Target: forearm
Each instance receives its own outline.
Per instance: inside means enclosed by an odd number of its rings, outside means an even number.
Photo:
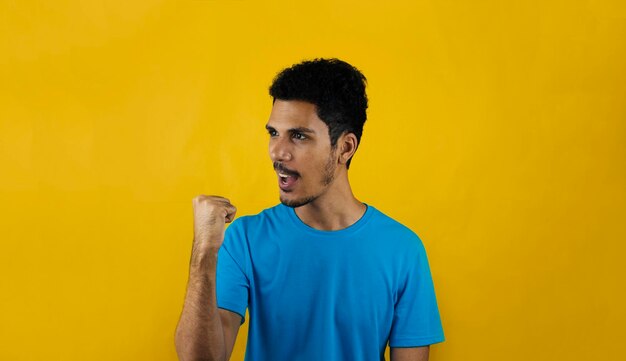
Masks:
[[[217,306],[215,288],[217,257],[217,251],[206,253],[192,258],[186,296],[182,313],[176,331],[175,341],[177,353],[181,361],[226,361],[224,334]]]

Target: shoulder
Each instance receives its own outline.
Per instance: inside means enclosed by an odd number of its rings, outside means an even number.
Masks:
[[[231,234],[239,238],[244,238],[251,234],[257,234],[264,231],[268,232],[273,229],[277,229],[279,225],[283,222],[286,217],[286,212],[285,207],[280,204],[265,209],[256,214],[245,215],[237,217],[228,227],[225,234]]]
[[[229,224],[225,231],[224,240],[222,246],[229,253],[240,256],[249,253],[252,246],[253,245],[264,239],[276,229],[276,225],[280,223],[281,212],[285,212],[278,206],[273,206],[255,214],[239,216]]]
[[[372,208],[372,215],[370,223],[370,231],[375,233],[379,236],[384,238],[386,243],[391,246],[396,246],[405,251],[410,250],[417,252],[422,252],[424,247],[422,241],[416,232],[406,225],[395,219],[371,205],[367,205]]]

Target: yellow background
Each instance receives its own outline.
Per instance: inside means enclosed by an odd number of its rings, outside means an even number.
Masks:
[[[308,57],[339,57],[360,68],[369,80],[370,107],[361,145],[349,174],[356,196],[406,224],[420,235],[428,251],[447,342],[432,347],[431,360],[613,360],[626,358],[625,334],[626,150],[626,5],[620,1],[458,1],[354,2],[200,1],[0,1],[0,360],[176,360],[173,336],[184,298],[192,236],[191,197],[201,193],[228,196],[243,215],[256,213],[278,202],[277,184],[267,153],[265,125],[272,104],[266,90],[278,70]],[[242,328],[233,359],[242,359],[248,323]]]

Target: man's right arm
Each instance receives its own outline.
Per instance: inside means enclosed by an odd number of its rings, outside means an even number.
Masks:
[[[230,357],[241,321],[241,316],[233,312],[217,308],[216,293],[216,279],[217,253],[223,241],[225,223],[231,222],[234,218],[236,210],[226,198],[211,196],[199,196],[194,199],[194,241],[190,265],[189,280],[183,310],[176,330],[175,341],[177,353],[181,361],[227,361]]]

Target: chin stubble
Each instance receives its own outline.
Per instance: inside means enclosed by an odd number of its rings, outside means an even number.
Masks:
[[[330,156],[324,167],[323,172],[323,177],[321,182],[322,186],[326,187],[332,183],[335,177],[335,172],[336,166],[334,163],[333,155],[332,152]],[[292,201],[280,197],[280,200],[283,205],[294,208],[300,207],[305,205],[313,201],[318,198],[321,194],[313,196],[306,197],[301,199],[291,200]]]

